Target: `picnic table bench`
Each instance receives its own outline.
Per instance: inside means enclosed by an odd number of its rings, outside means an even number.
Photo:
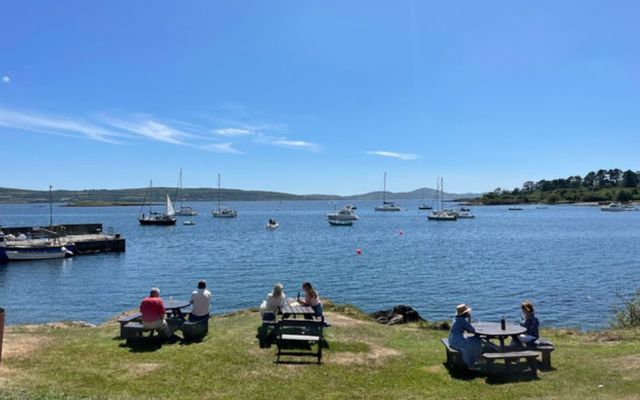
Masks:
[[[494,373],[493,362],[499,360],[504,360],[506,369],[509,370],[510,363],[524,358],[526,361],[530,369],[533,376],[537,377],[537,358],[539,353],[537,351],[527,350],[522,351],[513,351],[489,353],[483,353],[481,357],[487,361],[487,374],[490,375]]]
[[[277,352],[276,363],[280,363],[281,356],[310,356],[317,357],[317,363],[320,364],[322,356],[322,349],[324,342],[323,330],[325,322],[311,319],[298,320],[292,319],[282,319],[276,324],[277,334],[276,338]],[[312,348],[313,344],[317,346],[317,351],[313,353]]]
[[[131,328],[132,330],[135,325],[132,325],[128,328],[126,328],[126,325],[131,322],[141,322],[142,314],[138,312],[128,315],[123,316],[117,319],[117,321],[120,325],[120,338],[123,339],[127,338],[127,329]]]

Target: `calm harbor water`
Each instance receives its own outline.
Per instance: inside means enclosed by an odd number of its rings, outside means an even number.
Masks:
[[[62,260],[16,263],[0,266],[0,307],[6,308],[8,323],[35,323],[68,319],[100,323],[125,310],[134,308],[153,285],[161,288],[162,297],[186,298],[199,279],[206,279],[213,293],[213,312],[220,313],[258,305],[276,281],[283,281],[287,295],[294,297],[303,281],[312,281],[322,296],[373,311],[402,303],[412,305],[427,319],[448,319],[457,303],[466,302],[474,308],[474,318],[483,320],[518,319],[520,301],[526,298],[535,301],[542,324],[596,329],[607,325],[618,292],[632,294],[640,285],[640,212],[604,213],[594,207],[552,206],[546,209],[525,206],[524,211],[508,211],[506,206],[474,207],[475,219],[452,222],[429,222],[417,208],[419,201],[400,203],[409,210],[395,213],[374,213],[375,202],[355,202],[360,219],[353,227],[330,227],[322,216],[333,208],[325,201],[298,202],[242,202],[228,203],[240,212],[236,220],[221,220],[210,217],[212,203],[190,203],[201,214],[196,217],[180,217],[175,227],[141,227],[137,222],[138,207],[108,207],[70,208],[54,206],[54,223],[79,223],[100,222],[127,237],[127,253],[103,254]],[[47,225],[49,205],[0,205],[0,224],[7,226]],[[267,231],[264,224],[272,216],[281,224],[277,231]],[[183,226],[181,220],[196,220],[196,226]]]

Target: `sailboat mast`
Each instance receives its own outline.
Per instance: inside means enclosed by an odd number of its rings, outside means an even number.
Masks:
[[[385,170],[384,174],[383,185],[383,205],[386,204],[386,181],[387,173]]]
[[[220,211],[221,207],[221,178],[219,173],[218,175],[218,211]]]
[[[180,168],[179,185],[179,192],[181,196],[182,188],[182,168]],[[184,207],[183,206],[182,197],[180,197],[180,208]],[[178,198],[178,194],[176,194],[176,198],[177,196]],[[175,199],[178,200],[177,198]]]

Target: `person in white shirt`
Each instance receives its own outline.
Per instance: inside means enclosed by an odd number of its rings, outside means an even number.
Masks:
[[[191,297],[190,303],[192,306],[192,310],[188,319],[193,322],[209,318],[210,304],[212,296],[210,291],[206,289],[206,281],[200,280],[198,283],[198,289],[192,292]]]
[[[268,294],[266,299],[262,303],[260,307],[260,312],[262,316],[263,320],[275,320],[275,316],[278,310],[281,306],[286,305],[286,296],[283,290],[283,285],[280,283],[276,283],[271,293]]]

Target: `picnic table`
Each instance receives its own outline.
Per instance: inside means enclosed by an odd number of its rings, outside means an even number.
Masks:
[[[294,304],[288,304],[280,307],[281,314],[283,314],[283,317],[293,316],[295,318],[299,315],[303,315],[304,317],[311,316],[315,316],[315,312],[312,307],[297,304],[293,303]]]
[[[504,331],[501,327],[501,323],[483,322],[472,323],[476,331],[476,335],[488,339],[486,340],[496,339],[500,342],[500,350],[505,351],[505,339],[510,337],[517,340],[517,336],[526,332],[526,328],[522,327],[522,326],[510,323],[506,323]]]
[[[185,318],[184,314],[182,310],[189,307],[191,304],[187,301],[176,300],[170,299],[164,303],[165,308],[166,312],[174,317],[180,318],[180,319],[184,320]]]

